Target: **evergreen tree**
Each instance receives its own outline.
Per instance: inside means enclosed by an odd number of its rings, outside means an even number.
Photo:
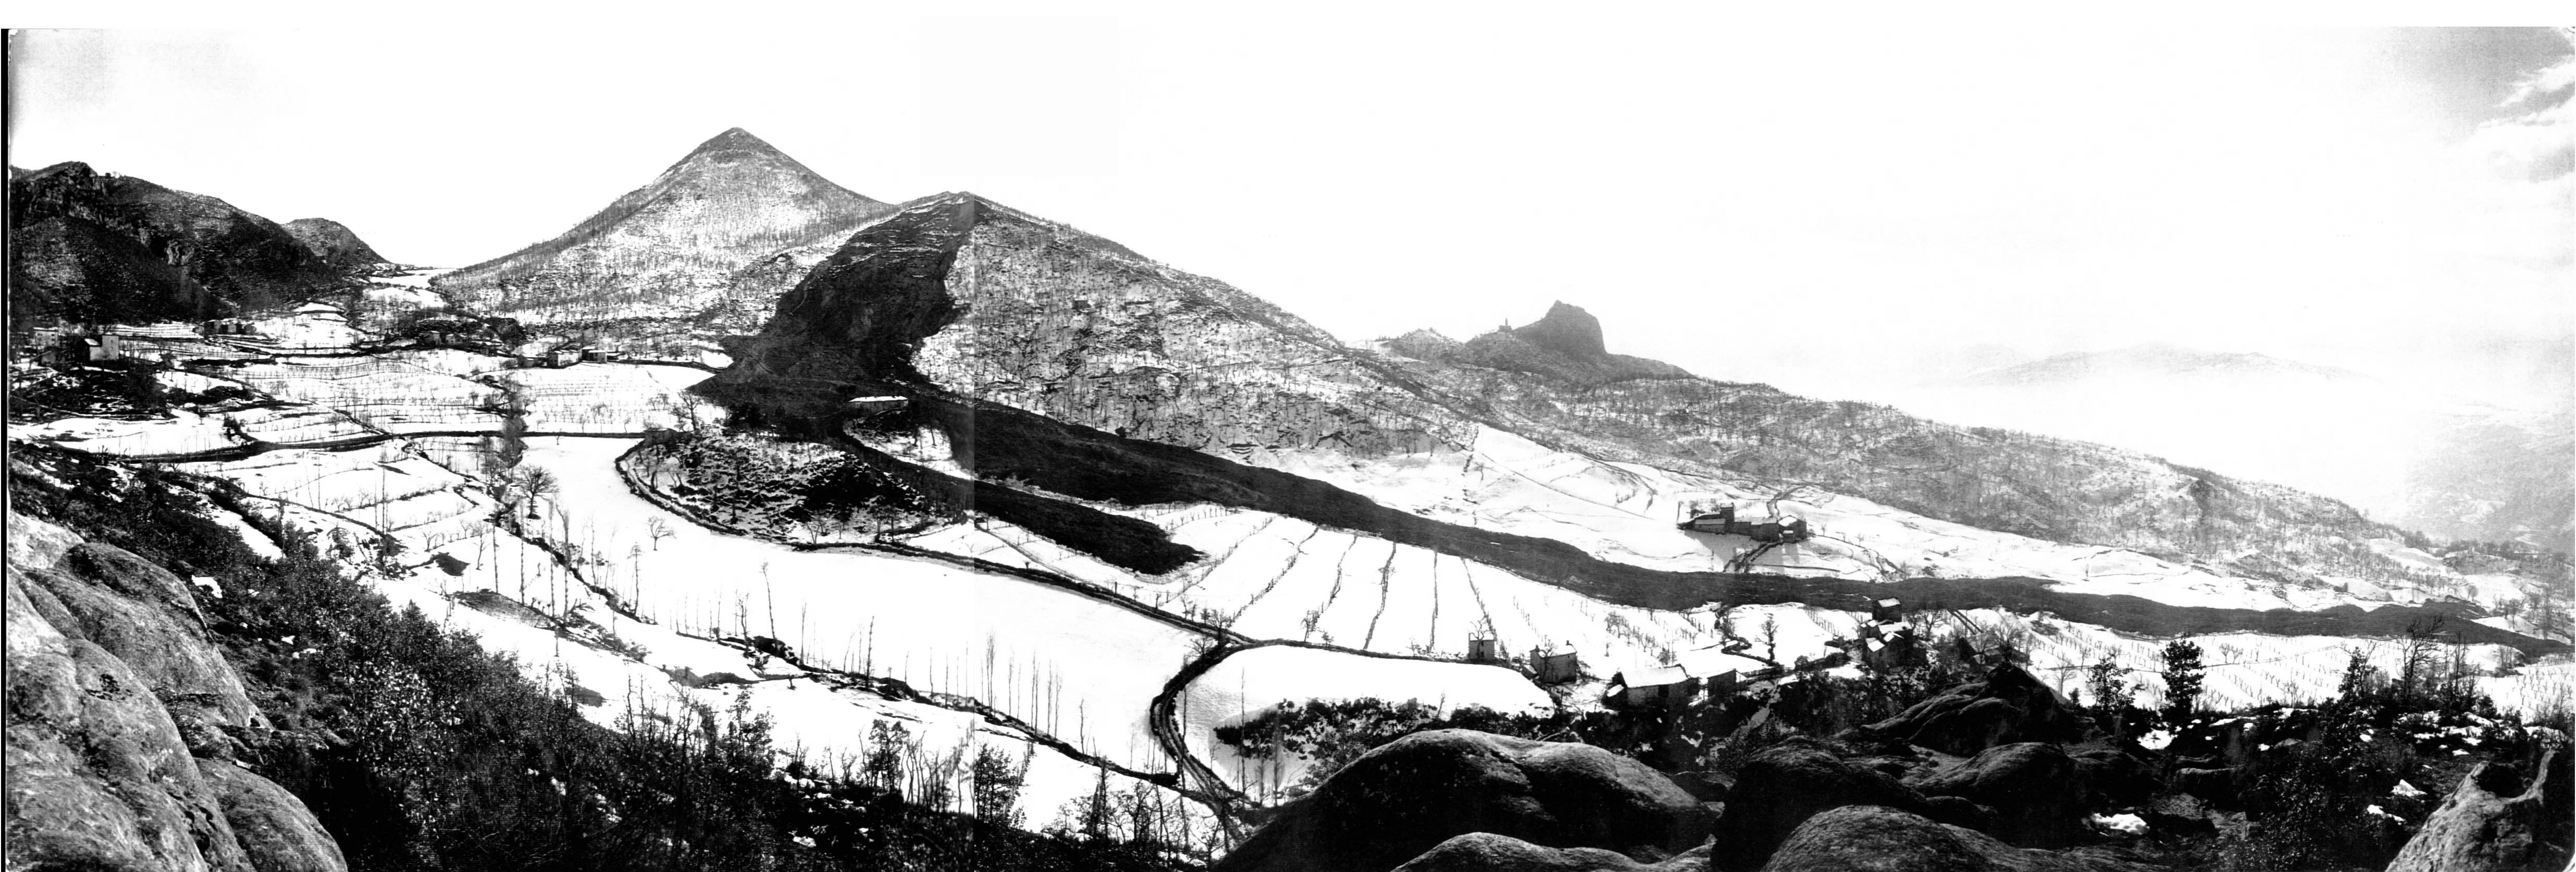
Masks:
[[[2195,643],[2184,640],[2176,640],[2165,645],[2162,653],[2164,664],[2163,675],[2166,685],[2166,713],[2168,722],[2179,724],[2188,719],[2203,688],[2204,672],[2201,648]]]

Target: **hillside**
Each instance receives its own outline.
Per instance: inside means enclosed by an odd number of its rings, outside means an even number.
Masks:
[[[975,507],[1123,567],[1158,566],[1164,546],[1051,526],[1018,489],[1119,504],[1210,503],[1353,530],[1570,586],[1611,600],[1668,609],[1690,589],[1714,597],[1733,586],[1708,573],[1736,542],[1694,542],[1668,528],[1682,501],[1718,495],[1835,519],[1837,537],[1762,555],[1756,570],[1841,578],[1898,579],[1941,572],[2041,578],[2098,591],[2095,557],[2120,551],[2136,594],[2179,604],[2173,591],[2210,582],[2406,602],[2444,595],[2462,581],[2430,557],[2408,564],[2387,555],[2399,535],[2332,501],[2098,446],[1935,424],[1879,407],[1805,400],[1764,387],[1705,381],[1652,361],[1609,354],[1593,319],[1568,305],[1509,335],[1456,344],[1422,333],[1402,342],[1446,363],[1359,352],[1238,290],[1153,263],[1116,244],[964,193],[919,199],[860,233],[789,295],[761,334],[732,345],[738,363],[695,389],[728,409],[735,424],[843,446],[905,481],[931,482],[915,463],[975,479]],[[901,414],[859,413],[844,400],[891,394],[911,398]],[[1490,473],[1534,490],[1472,484]]]
[[[288,222],[284,226],[288,233],[303,243],[327,264],[345,272],[357,274],[371,273],[394,264],[378,253],[346,226],[326,218],[303,218]]]
[[[1175,446],[1278,470],[1315,451],[1360,460],[1469,450],[1484,425],[1584,455],[1760,483],[1776,496],[1804,487],[1859,497],[1933,518],[2051,541],[2135,548],[2181,561],[2240,562],[2234,572],[2288,580],[2330,575],[2386,581],[2408,572],[2360,543],[2399,535],[2338,502],[2102,446],[1924,421],[1884,407],[1811,400],[1760,386],[1709,381],[1659,362],[1609,352],[1596,318],[1562,303],[1537,322],[1458,343],[1424,332],[1388,344],[1386,355],[1351,349],[1307,323],[1220,282],[1171,270],[1107,240],[963,193],[918,199],[856,237],[786,297],[762,334],[733,348],[744,363],[707,386],[741,410],[813,420],[774,422],[790,430],[818,424],[828,437],[833,402],[882,390],[878,381],[910,382],[1133,440]],[[776,393],[792,382],[798,398],[782,407]]]
[[[80,162],[68,162],[14,175],[10,181],[10,317],[13,325],[51,318],[71,322],[199,320],[271,309],[349,287],[344,276],[283,227],[212,197],[168,189],[140,179],[99,172]]]
[[[1572,354],[1527,342],[1519,327],[1446,348],[1415,334],[1379,345],[1404,373],[1451,396],[1469,397],[1503,427],[1584,454],[1702,474],[1752,476],[1785,495],[1809,488],[1861,497],[1935,518],[2052,541],[2125,547],[2181,559],[2206,560],[2266,578],[2278,572],[2272,560],[2309,572],[2377,579],[2401,577],[2405,570],[2372,554],[2361,542],[2399,535],[2340,502],[2269,483],[2250,481],[2111,447],[2002,429],[1947,425],[1874,404],[1806,399],[1763,385],[1699,379],[1662,364],[1605,353]]]
[[[710,337],[755,331],[777,297],[863,222],[891,207],[833,184],[748,132],[736,127],[704,142],[647,184],[627,193],[564,233],[508,255],[452,271],[436,279],[432,286],[456,304],[478,312],[513,317],[534,328],[584,332],[597,340],[630,344],[635,352],[692,360]]]

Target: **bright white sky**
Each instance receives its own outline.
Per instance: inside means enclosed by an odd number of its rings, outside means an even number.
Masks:
[[[1179,267],[1230,281],[1353,341],[1429,326],[1461,339],[1568,300],[1602,318],[1612,350],[1664,359],[1711,377],[1763,381],[1830,396],[1861,396],[1955,366],[1980,349],[2039,355],[2152,342],[2263,353],[2389,375],[2430,371],[2458,383],[2528,383],[2520,352],[2576,336],[2576,209],[2568,41],[2552,31],[2197,28],[1749,22],[1600,16],[1204,16],[1154,15],[928,17],[845,14],[747,29],[452,31],[407,27],[240,32],[28,32],[12,43],[10,163],[32,168],[67,159],[228,200],[270,218],[333,217],[395,260],[454,267],[558,234],[726,127],[743,126],[847,188],[890,201],[961,188],[1099,233]]]

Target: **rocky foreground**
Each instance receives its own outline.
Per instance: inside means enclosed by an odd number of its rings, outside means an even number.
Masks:
[[[1798,737],[1752,752],[1723,773],[1694,773],[1682,781],[1601,748],[1452,729],[1414,733],[1369,751],[1304,798],[1287,805],[1212,869],[1222,872],[1522,872],[1953,870],[1966,872],[2116,872],[2262,862],[2238,852],[2175,850],[2176,841],[2137,839],[2146,823],[2104,810],[2145,807],[2155,830],[2207,835],[2245,819],[2222,809],[2256,778],[2251,767],[2166,769],[2136,744],[2087,733],[2074,712],[2016,668],[2002,667],[1989,677],[1934,696],[1899,715],[1828,740]],[[2529,781],[2508,764],[2479,764],[2406,844],[2389,870],[2548,870],[2567,863],[2566,785],[2550,781],[2561,755],[2548,750]]]
[[[188,583],[121,548],[83,541],[77,534],[9,512],[6,593],[8,687],[6,706],[8,868],[336,872],[348,868],[336,842],[295,795],[235,760],[240,735],[269,728],[235,671],[211,640]]]

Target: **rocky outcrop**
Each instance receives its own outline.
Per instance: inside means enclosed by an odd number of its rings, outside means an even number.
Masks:
[[[32,607],[64,635],[94,643],[124,663],[159,696],[196,752],[227,757],[225,732],[253,726],[260,719],[237,675],[208,636],[205,619],[185,581],[123,549],[96,543],[82,543],[69,549],[60,563],[22,569],[30,587],[25,593]]]
[[[1974,757],[1910,777],[1904,783],[1930,796],[1958,797],[1993,809],[1997,817],[1989,832],[2015,845],[2050,847],[2068,843],[2080,833],[2080,813],[2083,788],[2075,761],[2056,745],[2030,742],[1995,746],[1979,753]]]
[[[1560,302],[1554,302],[1542,320],[1517,328],[1512,328],[1510,332],[1537,347],[1563,355],[1585,359],[1602,358],[1608,354],[1599,320],[1583,309]]]
[[[211,648],[178,600],[190,595],[175,579],[121,550],[80,540],[61,528],[8,512],[9,558],[6,573],[7,868],[230,870],[344,870],[335,847],[306,807],[276,785],[227,761],[197,756],[229,752],[228,729],[256,726],[256,714],[243,698],[239,679]]]
[[[2545,796],[2554,776],[2562,780],[2566,774],[2553,770],[2558,754],[2545,754],[2537,775],[2526,786],[2521,775],[2510,766],[2488,763],[2473,769],[2440,807],[2433,812],[2387,868],[2389,872],[2498,872],[2559,869],[2570,862],[2567,812],[2563,807],[2553,812]]]
[[[1313,795],[1285,810],[1211,868],[1220,872],[1382,872],[1408,862],[1455,836],[1485,832],[1546,848],[1589,848],[1659,855],[1696,846],[1707,831],[1701,807],[1687,793],[1644,765],[1588,745],[1523,740],[1463,730],[1439,730],[1410,735],[1370,751],[1330,778]],[[1466,862],[1473,858],[1550,857],[1488,840],[1463,845],[1435,863]],[[1574,858],[1587,863],[1600,857],[1586,853]],[[1426,866],[1417,868],[1488,868],[1468,866]],[[1529,868],[1629,868],[1537,866]]]
[[[1973,830],[1942,824],[1908,812],[1880,806],[1848,806],[1820,813],[1806,820],[1760,868],[1762,872],[2143,872],[2151,867],[2097,854],[2014,848]]]
[[[1452,353],[1435,358],[1408,353],[1416,359],[1454,361],[1474,366],[1538,376],[1562,388],[1589,389],[1616,382],[1644,379],[1690,378],[1688,371],[1656,360],[1608,353],[1599,320],[1581,308],[1557,302],[1541,320],[1522,327],[1499,330],[1471,339]]]
[[[1715,859],[1721,868],[1733,870],[1755,869],[1810,817],[1835,808],[1858,805],[1885,806],[1917,813],[1932,813],[1935,809],[1921,794],[1886,773],[1846,761],[1817,742],[1794,740],[1758,752],[1739,768],[1732,798],[1715,827]]]
[[[1452,838],[1397,868],[1395,872],[1702,872],[1710,867],[1707,846],[1654,863],[1644,863],[1615,852],[1589,848],[1552,848],[1493,833],[1473,833]]]
[[[2054,691],[2017,666],[1996,666],[1984,680],[1957,685],[1890,718],[1855,729],[1859,737],[1918,745],[1958,756],[1973,756],[1988,748],[2010,743],[2071,741],[2083,735],[2082,719]]]

